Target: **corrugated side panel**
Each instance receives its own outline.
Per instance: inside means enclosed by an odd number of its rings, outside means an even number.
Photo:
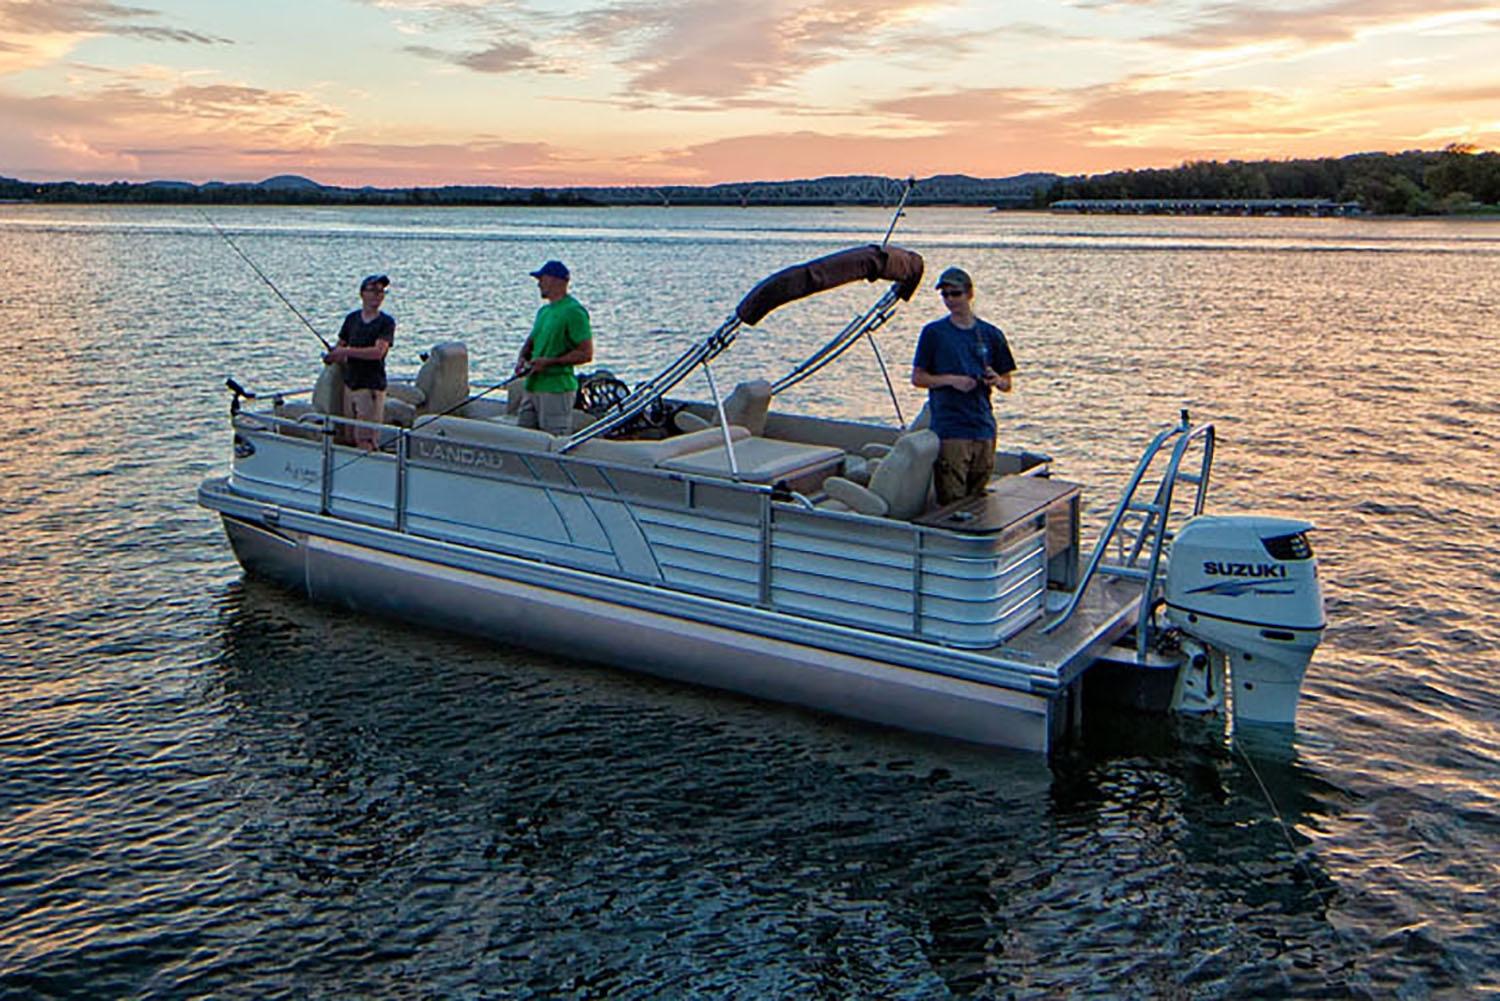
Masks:
[[[760,558],[760,532],[757,524],[734,523],[715,517],[702,517],[689,513],[640,506],[633,509],[666,583],[699,593],[753,602],[759,598]]]

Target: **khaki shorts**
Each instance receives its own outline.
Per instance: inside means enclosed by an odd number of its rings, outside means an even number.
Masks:
[[[566,435],[572,433],[572,418],[571,414],[576,393],[572,391],[548,393],[535,393],[527,390],[516,411],[519,427],[536,428],[555,435]]]
[[[996,444],[994,439],[943,439],[940,444],[940,450],[934,465],[934,478],[938,505],[943,505],[984,491],[994,469]]]
[[[344,416],[352,419],[378,424],[383,422],[384,403],[386,394],[385,390],[365,389],[353,389],[346,386],[344,390]],[[375,447],[379,441],[380,433],[376,428],[355,427],[351,431],[351,438],[355,443]]]

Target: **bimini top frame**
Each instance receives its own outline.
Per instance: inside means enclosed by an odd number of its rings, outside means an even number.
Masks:
[[[641,383],[602,419],[574,434],[558,450],[562,452],[628,423],[668,393],[699,365],[706,365],[731,345],[742,325],[754,326],[780,306],[859,280],[872,282],[888,280],[894,283],[871,308],[853,320],[835,338],[774,385],[773,393],[796,383],[825,366],[866,333],[879,327],[894,313],[898,301],[908,301],[920,285],[925,264],[919,254],[898,247],[871,245],[852,248],[783,269],[761,281],[742,299],[733,312],[714,332],[690,347],[653,378]]]

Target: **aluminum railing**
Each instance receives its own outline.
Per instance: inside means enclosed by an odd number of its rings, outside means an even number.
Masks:
[[[1179,423],[1158,433],[1145,449],[1089,559],[1076,589],[1063,609],[1044,628],[1048,633],[1058,628],[1075,613],[1096,573],[1140,581],[1143,586],[1137,618],[1137,659],[1144,662],[1149,641],[1151,616],[1157,596],[1162,561],[1171,538],[1171,521],[1177,483],[1187,483],[1195,488],[1189,517],[1201,514],[1205,505],[1215,446],[1214,424],[1193,425],[1186,410],[1181,411]],[[1170,444],[1172,448],[1151,501],[1137,501],[1135,497],[1147,475]],[[1182,469],[1189,448],[1199,441],[1203,447],[1196,473]],[[1113,543],[1119,551],[1118,562],[1105,563],[1105,555]],[[1126,526],[1127,518],[1140,517],[1140,526],[1134,530]]]

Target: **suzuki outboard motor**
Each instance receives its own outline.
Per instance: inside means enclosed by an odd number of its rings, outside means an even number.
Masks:
[[[1200,516],[1190,519],[1173,539],[1165,589],[1166,619],[1181,630],[1227,655],[1235,719],[1244,722],[1294,724],[1303,674],[1325,628],[1323,601],[1315,560],[1305,533],[1314,527],[1305,522],[1285,518],[1254,516]]]

